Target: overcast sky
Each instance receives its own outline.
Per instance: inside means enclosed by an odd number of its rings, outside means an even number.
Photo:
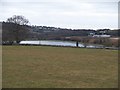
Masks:
[[[120,0],[0,0],[0,21],[6,21],[8,17],[10,17],[14,15],[22,15],[26,17],[30,22],[31,25],[48,26],[60,27],[64,28],[85,29],[100,29],[107,28],[114,29],[118,28],[118,1]]]

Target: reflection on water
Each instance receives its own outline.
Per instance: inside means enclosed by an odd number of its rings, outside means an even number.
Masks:
[[[34,45],[32,44],[37,45],[48,45],[61,46],[69,46],[76,47],[76,42],[74,41],[66,41],[52,40],[41,40],[39,41],[22,41],[20,42],[21,46],[23,44],[30,44]],[[103,46],[99,45],[88,45],[85,47],[92,48],[103,48]],[[80,43],[79,43],[78,47],[84,47],[84,44]]]

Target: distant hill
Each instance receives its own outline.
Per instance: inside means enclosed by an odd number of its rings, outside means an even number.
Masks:
[[[111,35],[113,37],[118,37],[120,34],[118,31],[120,30],[101,29],[96,30],[90,29],[74,29],[60,28],[55,27],[41,26],[24,26],[30,31],[29,36],[30,37],[25,39],[29,40],[33,40],[44,39],[51,39],[58,40],[65,39],[67,37],[73,37],[78,36],[80,37],[87,36],[91,33],[100,34],[101,31],[105,31],[105,33]],[[3,31],[4,31],[4,27],[8,27],[9,24],[5,22],[2,22]],[[9,31],[10,31],[10,28],[5,28]],[[12,25],[14,25],[13,23]],[[10,36],[9,34],[8,36]],[[4,33],[5,35],[5,32]]]
[[[60,39],[64,37],[79,36],[88,36],[90,33],[101,34],[100,32],[103,31],[105,31],[105,34],[110,35],[114,37],[118,37],[119,35],[117,34],[119,34],[118,30],[103,29],[94,30],[92,29],[74,29],[60,28],[54,27],[40,26],[31,26],[31,31],[34,33],[38,34],[39,38],[44,39]]]

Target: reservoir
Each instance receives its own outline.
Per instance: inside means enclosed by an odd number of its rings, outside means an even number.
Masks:
[[[76,47],[76,42],[74,41],[68,41],[54,40],[42,40],[38,41],[39,40],[35,41],[22,41],[18,44],[23,45],[46,45],[59,46],[67,46]],[[103,48],[103,45],[99,45],[87,44],[86,47],[89,48]],[[79,42],[78,45],[78,47],[85,47],[85,45],[84,44]]]

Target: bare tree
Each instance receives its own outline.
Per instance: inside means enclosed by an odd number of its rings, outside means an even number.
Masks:
[[[27,25],[29,23],[28,18],[27,20],[24,16],[18,15],[19,16],[15,15],[7,19],[7,22],[13,23],[21,25]]]
[[[7,19],[7,23],[12,23],[15,25],[11,28],[13,29],[8,31],[11,32],[12,32],[12,36],[14,36],[14,42],[15,40],[18,44],[21,40],[25,40],[23,39],[27,38],[27,35],[29,31],[28,30],[26,27],[28,26],[25,26],[29,23],[28,18],[27,20],[24,16],[18,15],[19,16],[15,15]]]

